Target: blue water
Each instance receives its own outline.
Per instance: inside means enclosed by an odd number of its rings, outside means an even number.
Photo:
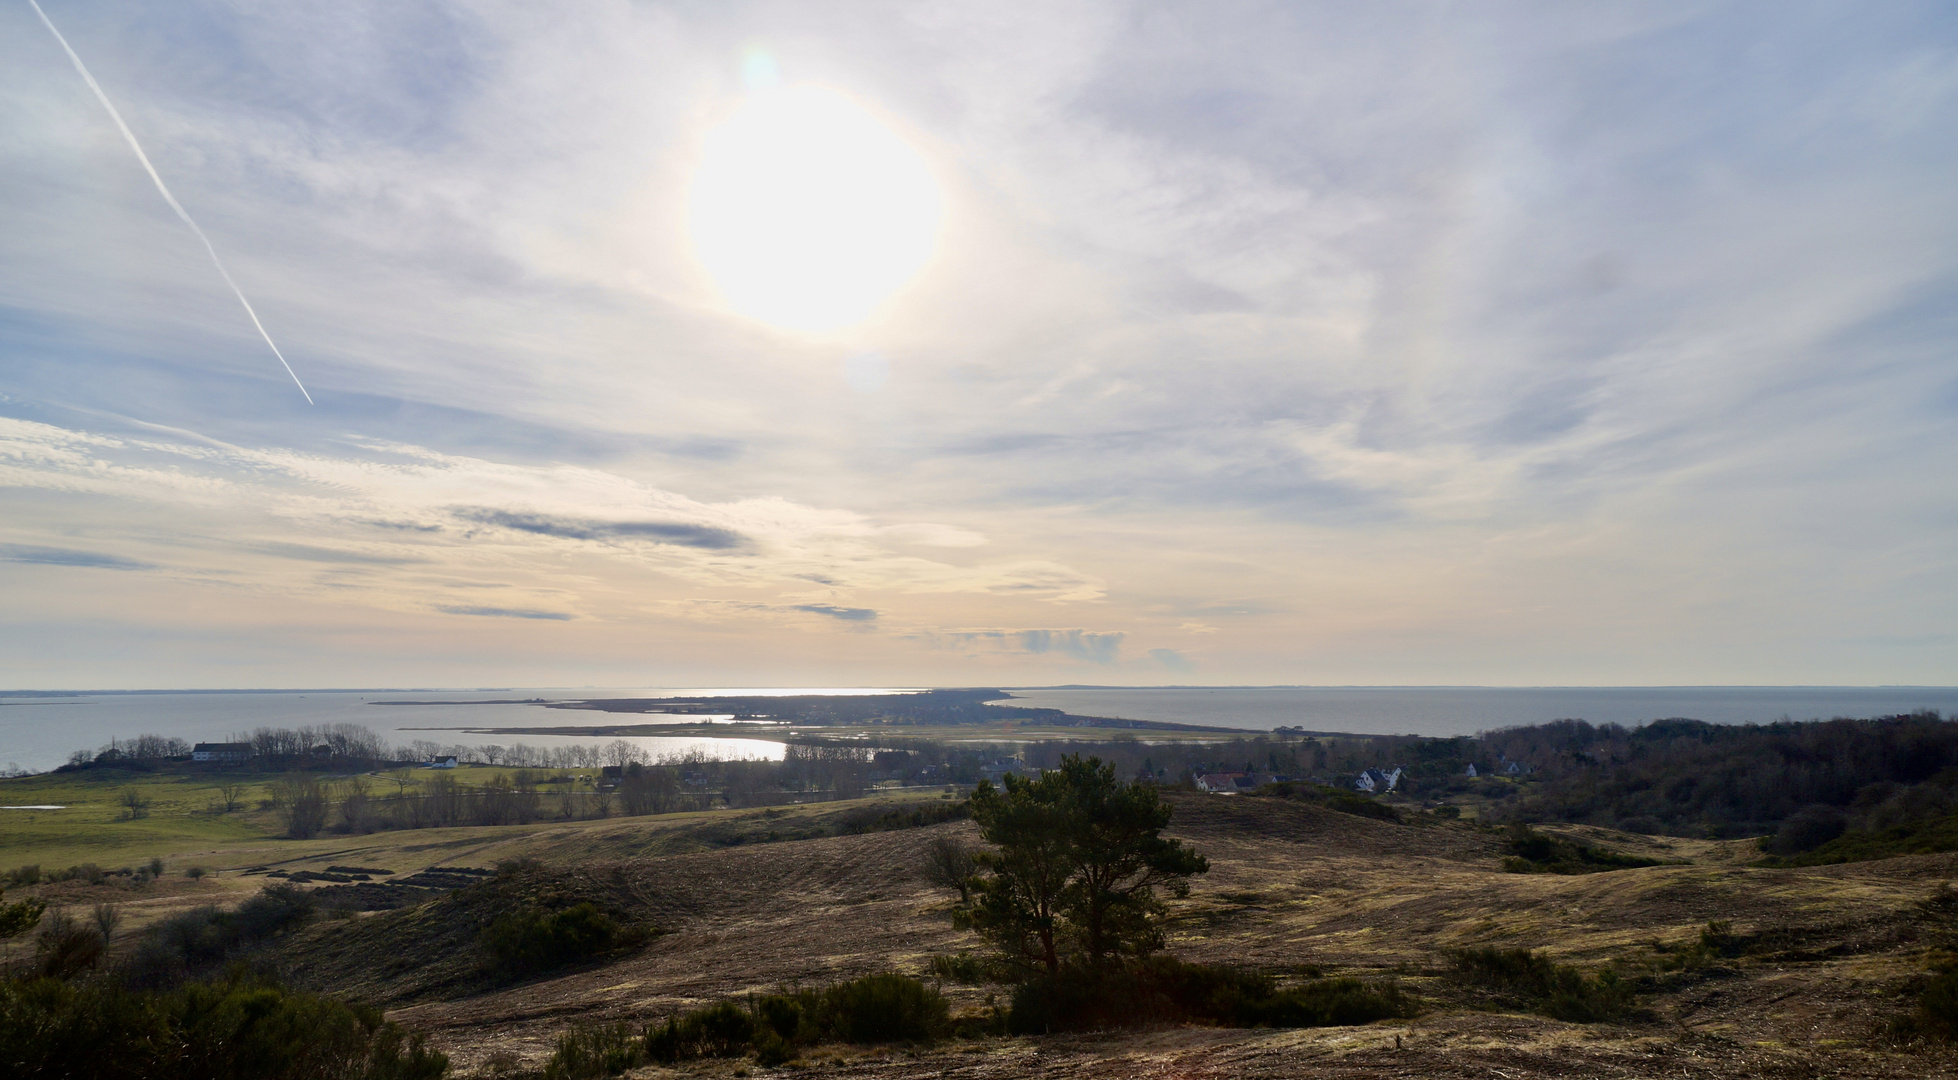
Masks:
[[[611,743],[611,737],[513,735],[502,737],[439,729],[594,725],[624,719],[596,713],[553,710],[527,704],[482,704],[497,699],[575,700],[593,697],[723,696],[731,694],[820,693],[820,689],[768,690],[730,689],[521,689],[482,691],[346,691],[94,694],[71,698],[0,697],[0,766],[41,771],[62,764],[74,749],[95,750],[115,740],[150,733],[196,741],[223,741],[258,727],[290,728],[347,722],[365,725],[396,746],[422,739],[445,745],[524,744],[540,747],[579,742]],[[782,757],[785,744],[764,740],[681,737],[637,737],[626,739],[656,757],[698,751],[725,758]],[[454,705],[379,705],[374,701],[467,701]],[[633,723],[659,723],[658,716],[633,716]],[[689,723],[708,717],[675,717]]]
[[[1797,720],[1879,716],[1927,708],[1958,717],[1958,688],[1730,687],[1284,687],[1180,688],[1083,688],[1010,690],[1014,704],[1061,709],[1075,714],[1266,730],[1281,726],[1366,734],[1471,735],[1481,731],[1568,718],[1633,725],[1656,719],[1685,717],[1717,723],[1768,723],[1785,717]]]
[[[1929,708],[1958,717],[1958,688],[1721,687],[1609,688],[1264,687],[1258,688],[1088,688],[1012,690],[1014,702],[1081,714],[1267,730],[1279,726],[1370,734],[1455,735],[1564,718],[1632,724],[1676,715],[1723,723],[1879,715]],[[221,741],[259,726],[288,727],[339,722],[361,723],[398,745],[420,738],[443,744],[526,743],[535,747],[588,739],[570,736],[492,736],[437,729],[586,725],[619,718],[519,704],[484,704],[491,699],[690,696],[890,692],[863,688],[702,689],[654,688],[611,689],[515,688],[489,691],[347,691],[95,694],[74,698],[0,697],[0,765],[42,770],[61,764],[76,749],[94,750],[114,740],[150,732],[195,741]],[[699,751],[731,757],[782,756],[782,743],[762,740],[647,737],[631,740],[655,755]],[[404,700],[468,701],[458,705],[390,706],[372,702]],[[633,722],[658,722],[653,716],[634,716]]]

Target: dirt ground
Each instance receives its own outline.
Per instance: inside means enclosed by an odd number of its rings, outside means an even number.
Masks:
[[[1692,841],[1567,828],[1565,833],[1669,861],[1653,867],[1573,877],[1502,873],[1500,834],[1466,823],[1389,824],[1280,800],[1178,794],[1172,833],[1194,844],[1213,864],[1187,900],[1174,902],[1169,951],[1185,959],[1396,980],[1426,1004],[1420,1017],[1353,1028],[1278,1031],[1204,1028],[956,1042],[925,1050],[824,1048],[790,1070],[838,1077],[1013,1076],[1180,1077],[1829,1077],[1958,1075],[1950,1050],[1894,1043],[1884,1026],[1909,1006],[1903,992],[1951,930],[1921,907],[1946,882],[1958,883],[1958,854],[1805,869],[1757,869],[1747,842]],[[577,1021],[651,1021],[716,997],[892,970],[925,976],[931,956],[980,946],[951,925],[951,899],[918,877],[925,846],[944,831],[973,835],[971,824],[685,850],[703,828],[719,839],[794,824],[745,812],[683,822],[638,818],[591,829],[533,831],[510,841],[577,892],[595,894],[661,931],[640,949],[610,963],[487,992],[466,977],[475,967],[465,937],[442,937],[437,906],[324,920],[280,952],[294,982],[374,1000],[451,1055],[461,1076],[541,1068],[558,1034]],[[1578,1025],[1497,1009],[1441,979],[1445,948],[1470,944],[1535,948],[1584,968],[1656,975],[1668,948],[1696,941],[1708,920],[1725,920],[1756,943],[1747,956],[1672,977],[1645,998],[1647,1018],[1631,1023]],[[404,872],[427,865],[492,866],[503,845],[425,837],[419,850],[393,849]],[[1000,989],[945,984],[956,1010],[982,1010]],[[156,902],[170,908],[245,884],[230,875]],[[686,1072],[735,1076],[769,1073],[751,1062],[702,1062]],[[341,849],[342,861],[379,865]]]

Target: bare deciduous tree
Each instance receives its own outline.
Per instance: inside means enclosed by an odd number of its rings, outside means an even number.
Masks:
[[[151,799],[136,788],[131,788],[121,791],[116,802],[123,808],[122,816],[130,820],[147,817],[151,804]]]
[[[935,837],[927,850],[923,871],[927,882],[940,887],[959,891],[962,906],[970,903],[971,878],[977,871],[973,848],[961,839],[948,835]]]

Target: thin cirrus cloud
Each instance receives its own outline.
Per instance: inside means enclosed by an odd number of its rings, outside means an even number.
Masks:
[[[873,609],[849,607],[827,604],[799,604],[790,606],[792,610],[820,615],[846,622],[869,622],[877,619],[879,613]]]
[[[738,549],[747,545],[747,538],[730,529],[683,522],[578,520],[533,513],[520,513],[482,508],[457,508],[451,512],[462,520],[544,536],[583,540],[632,539],[717,551]]]
[[[0,561],[20,564],[122,570],[148,570],[156,568],[153,564],[117,556],[82,550],[14,544],[0,544]]]
[[[1077,628],[1029,628],[1025,629],[964,629],[927,631],[913,636],[938,648],[960,651],[984,651],[1031,656],[1055,655],[1102,666],[1112,665],[1121,659],[1122,646],[1127,634],[1121,631],[1093,631]]]
[[[511,618],[529,620],[560,621],[568,621],[574,618],[571,614],[544,610],[462,605],[438,605],[437,610],[447,614],[471,616]]]

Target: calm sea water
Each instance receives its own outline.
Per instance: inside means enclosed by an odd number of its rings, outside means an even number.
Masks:
[[[1252,688],[1084,688],[1011,690],[1014,703],[1086,715],[1268,730],[1280,726],[1369,734],[1470,735],[1479,731],[1572,718],[1632,725],[1663,718],[1686,717],[1716,723],[1770,722],[1785,717],[1798,720],[1887,715],[1927,708],[1958,717],[1958,688],[1728,687],[1599,687],[1489,688],[1475,687],[1260,687]]]
[[[608,741],[612,738],[521,735],[502,737],[438,729],[589,725],[625,719],[523,704],[485,704],[500,699],[572,700],[596,697],[628,697],[897,692],[855,688],[645,688],[613,689],[517,688],[482,691],[428,691],[374,690],[346,691],[92,694],[73,698],[0,697],[0,764],[42,771],[62,764],[75,749],[96,749],[116,740],[150,732],[195,741],[222,741],[260,726],[284,728],[342,722],[362,723],[396,745],[422,739],[441,744],[523,743],[538,747]],[[627,739],[656,756],[698,750],[725,758],[781,758],[785,749],[781,742],[740,738],[638,737]],[[376,702],[418,700],[468,703],[436,705],[383,705]],[[634,716],[634,723],[658,723],[657,716]],[[707,717],[675,717],[676,721],[697,722]]]
[[[1723,723],[1879,715],[1928,708],[1958,716],[1958,688],[1391,688],[1270,687],[1266,688],[1102,688],[1010,690],[1014,702],[1089,715],[1267,730],[1279,726],[1373,734],[1454,735],[1563,718],[1632,724],[1676,715]],[[544,746],[595,740],[571,736],[474,735],[446,729],[576,725],[603,722],[603,717],[520,704],[486,704],[492,699],[688,696],[903,692],[892,688],[640,688],[618,689],[515,688],[484,691],[346,691],[98,694],[72,698],[0,697],[0,765],[46,770],[62,763],[73,749],[96,749],[114,740],[151,732],[196,741],[219,741],[259,726],[290,727],[338,722],[361,723],[398,745],[420,738],[443,744],[523,743]],[[767,740],[646,737],[632,740],[656,755],[696,750],[727,757],[781,757],[784,744]],[[461,701],[451,705],[375,705],[375,701]]]

